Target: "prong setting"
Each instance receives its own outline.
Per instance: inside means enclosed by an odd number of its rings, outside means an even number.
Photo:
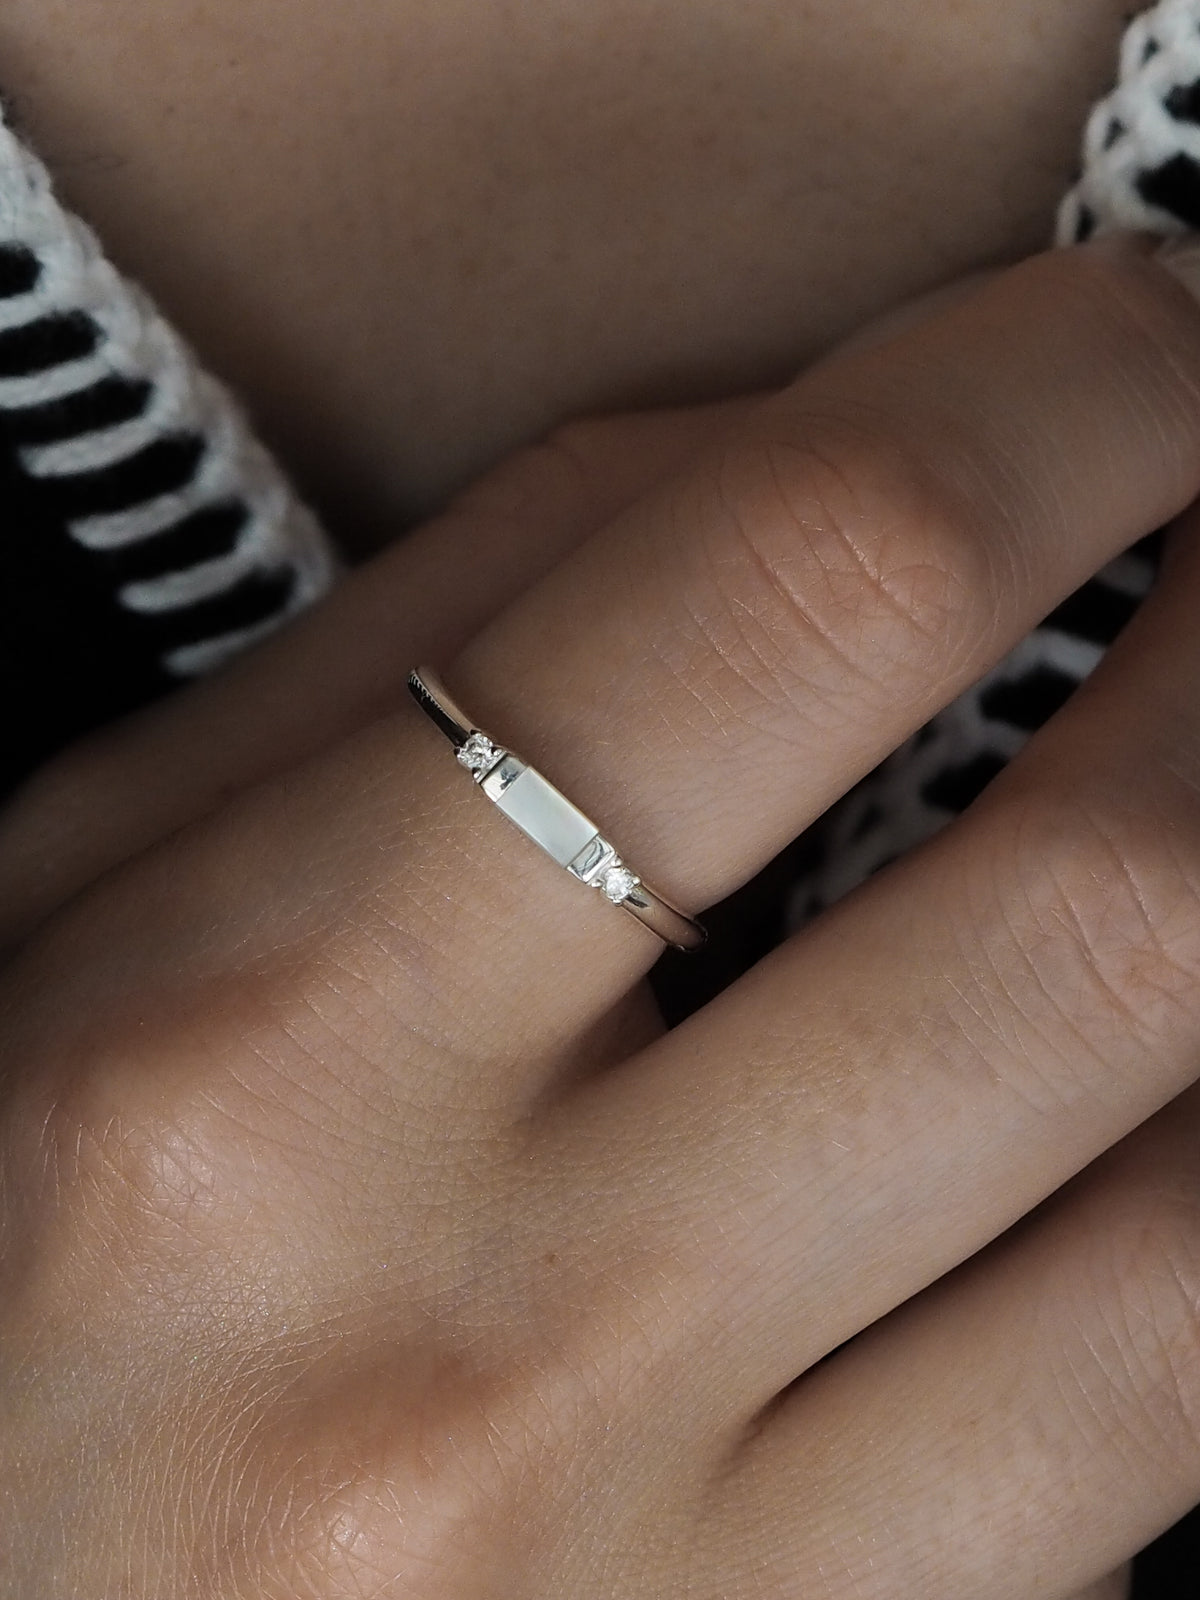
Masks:
[[[623,862],[614,847],[598,833],[569,865],[568,870],[582,882],[603,892],[614,905],[624,904],[642,881]]]
[[[705,929],[646,885],[629,867],[588,817],[538,771],[476,728],[430,668],[415,668],[407,680],[414,699],[443,735],[453,743],[457,762],[469,772],[486,797],[546,854],[578,880],[603,894],[611,903],[624,909],[664,942],[681,950],[695,950],[705,942]]]
[[[501,760],[505,752],[494,744],[487,736],[477,731],[473,731],[455,753],[460,764],[473,773],[477,781],[482,781],[483,777]]]
[[[623,864],[618,863],[606,869],[598,885],[613,904],[619,905],[628,900],[640,883],[640,879]]]

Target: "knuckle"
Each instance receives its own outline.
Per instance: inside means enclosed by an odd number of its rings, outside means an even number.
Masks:
[[[219,1080],[231,1064],[222,1058],[224,1034],[205,1043],[178,1017],[155,1021],[153,1003],[96,998],[85,1025],[58,1019],[20,1052],[23,1081],[9,1120],[22,1147],[18,1183],[41,1238],[43,1256],[61,1264],[60,1280],[78,1294],[119,1283],[140,1296],[152,1281],[158,1306],[185,1305],[201,1281],[231,1273],[240,1257],[256,1253],[266,1224],[258,1203],[270,1198],[270,1162],[254,1159],[234,1095],[222,1094]],[[231,1034],[246,1020],[245,1006],[232,1009]]]
[[[1007,932],[1021,952],[1020,993],[1052,1008],[1058,1022],[1068,1028],[1075,1060],[1082,1043],[1088,1072],[1102,1068],[1097,1082],[1112,1082],[1104,1063],[1131,1046],[1159,1049],[1180,1041],[1194,1028],[1200,968],[1200,859],[1144,792],[1133,794],[1112,783],[1075,791],[1045,790],[1012,807],[1010,836],[999,839],[986,870],[1008,881],[999,890]]]
[[[986,598],[998,588],[986,542],[976,537],[968,509],[949,479],[891,438],[884,419],[802,417],[787,438],[765,436],[728,446],[703,484],[708,508],[703,520],[704,585],[691,603],[724,664],[770,700],[804,698],[843,705],[847,694],[894,684],[898,671],[911,681],[950,675],[978,642],[981,616],[992,616]]]
[[[675,1512],[670,1489],[664,1494],[653,1465],[642,1476],[635,1442],[645,1424],[645,1414],[624,1405],[616,1415],[586,1356],[541,1336],[515,1341],[508,1327],[488,1354],[477,1337],[370,1358],[308,1406],[299,1427],[273,1442],[272,1455],[293,1476],[269,1503],[289,1507],[287,1529],[263,1528],[262,1547],[271,1553],[286,1594],[299,1578],[323,1595],[419,1594],[426,1600],[477,1592],[523,1594],[536,1587],[532,1575],[566,1540],[581,1557],[598,1542],[607,1547],[613,1524],[654,1496],[666,1531]],[[607,1499],[602,1524],[589,1503],[588,1485],[616,1474],[623,1486]],[[645,1550],[630,1549],[633,1568],[651,1558]],[[305,1463],[297,1482],[295,1462]]]
[[[342,1369],[332,1384],[318,1382],[307,1396],[298,1421],[276,1431],[264,1475],[277,1483],[256,1539],[259,1584],[268,1594],[319,1593],[324,1596],[420,1595],[430,1600],[486,1590],[516,1594],[527,1589],[529,1551],[535,1541],[531,1453],[521,1436],[525,1400],[520,1388],[429,1348],[393,1356],[370,1356]]]
[[[192,1108],[174,1096],[155,1095],[135,1080],[126,1063],[114,1061],[99,1050],[89,1061],[77,1060],[72,1083],[54,1094],[41,1124],[41,1157],[53,1203],[54,1225],[66,1244],[65,1258],[88,1277],[111,1274],[135,1283],[145,1278],[153,1263],[171,1262],[170,1277],[176,1277],[214,1242],[212,1225],[230,1196],[215,1174],[210,1143]],[[223,1227],[217,1237],[223,1242],[231,1233]]]

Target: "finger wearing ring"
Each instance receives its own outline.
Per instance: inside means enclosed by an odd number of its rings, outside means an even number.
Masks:
[[[707,938],[704,928],[653,891],[635,874],[594,824],[540,773],[477,729],[449,695],[436,673],[426,666],[412,671],[408,681],[412,696],[454,746],[459,763],[470,771],[484,794],[540,848],[579,881],[602,892],[615,905],[620,906],[669,945],[686,952],[700,948]]]

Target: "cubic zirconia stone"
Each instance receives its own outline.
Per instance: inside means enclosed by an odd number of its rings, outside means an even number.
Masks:
[[[457,752],[457,761],[475,774],[486,773],[500,760],[502,753],[486,736],[474,732]]]
[[[615,866],[606,871],[600,881],[600,886],[607,897],[616,905],[627,899],[640,882],[637,876],[624,866]]]

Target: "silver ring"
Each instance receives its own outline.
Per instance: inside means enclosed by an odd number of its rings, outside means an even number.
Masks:
[[[707,938],[704,928],[654,892],[631,870],[596,826],[537,771],[477,729],[448,693],[436,673],[424,665],[411,673],[407,682],[414,699],[454,746],[459,763],[472,773],[478,786],[531,840],[582,883],[601,891],[612,903],[626,910],[667,944],[686,952],[700,948]]]

